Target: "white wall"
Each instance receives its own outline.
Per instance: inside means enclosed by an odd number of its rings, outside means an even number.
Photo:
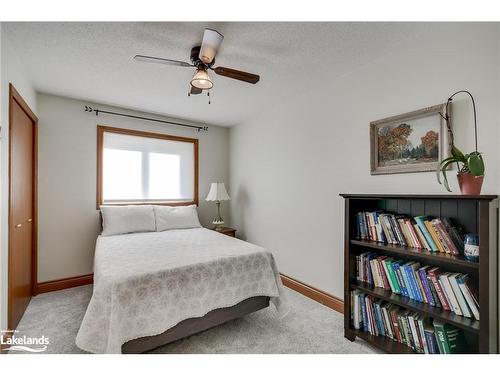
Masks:
[[[8,276],[7,272],[8,262],[8,183],[9,147],[8,143],[9,131],[9,119],[8,115],[9,101],[9,83],[12,83],[20,94],[35,113],[37,109],[36,104],[36,94],[30,82],[23,73],[22,66],[22,62],[17,58],[13,48],[5,33],[1,31],[0,38],[1,42],[0,75],[1,78],[0,83],[1,100],[0,105],[0,124],[1,128],[0,139],[0,250],[0,329],[5,329],[7,326],[7,286]]]
[[[84,105],[89,104],[96,108],[139,115],[152,116],[147,114],[45,94],[38,94],[39,131],[38,136],[39,156],[38,183],[39,195],[38,282],[88,274],[92,272],[95,240],[99,231],[99,214],[96,208],[96,125],[103,125],[185,136],[199,139],[199,192],[200,201],[199,214],[202,225],[209,226],[216,212],[215,205],[204,201],[211,182],[218,181],[229,182],[229,129],[210,125],[208,132],[198,132],[194,130],[121,117],[84,113]],[[223,205],[223,217],[229,222],[228,205]]]
[[[307,79],[314,90],[283,92],[281,104],[267,108],[256,118],[232,128],[230,134],[230,165],[232,201],[231,208],[232,223],[246,239],[274,251],[281,272],[339,297],[343,298],[343,200],[338,193],[445,193],[443,186],[437,185],[434,172],[398,175],[370,176],[369,122],[386,117],[445,102],[450,94],[460,89],[469,89],[477,100],[480,151],[484,152],[486,171],[483,192],[497,194],[499,190],[499,86],[498,28],[496,24],[422,24],[422,33],[411,45],[395,47],[391,54],[379,59],[366,61],[365,65],[340,77],[329,71],[310,72]],[[454,108],[456,144],[467,150],[473,149],[473,127],[469,100],[457,97]],[[451,190],[459,192],[455,180]]]

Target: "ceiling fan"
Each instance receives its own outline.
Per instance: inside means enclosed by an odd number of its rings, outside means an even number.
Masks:
[[[190,57],[191,63],[175,60],[163,58],[141,55],[135,55],[134,59],[138,61],[149,62],[182,67],[196,68],[196,71],[190,83],[191,86],[188,95],[194,95],[202,93],[205,90],[209,90],[213,87],[213,83],[208,74],[209,69],[219,75],[254,84],[260,80],[260,76],[230,68],[222,67],[213,67],[215,61],[215,57],[223,40],[224,36],[215,30],[207,28],[205,28],[201,45],[192,48]]]

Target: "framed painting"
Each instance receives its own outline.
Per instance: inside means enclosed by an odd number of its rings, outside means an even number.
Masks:
[[[451,148],[445,121],[441,115],[445,113],[446,103],[391,117],[371,122],[370,129],[371,175],[384,174],[407,173],[435,171],[440,161],[448,156]]]

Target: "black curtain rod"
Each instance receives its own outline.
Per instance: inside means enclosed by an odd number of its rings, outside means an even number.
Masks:
[[[177,126],[181,126],[196,129],[200,132],[201,131],[208,131],[208,126],[198,126],[185,124],[169,121],[150,118],[139,116],[108,111],[103,110],[95,109],[89,106],[85,105],[85,112],[95,112],[96,116],[97,116],[101,113],[119,116],[132,118],[150,121],[168,124]]]

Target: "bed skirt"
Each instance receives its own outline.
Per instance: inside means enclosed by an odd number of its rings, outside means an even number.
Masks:
[[[122,353],[127,354],[142,353],[192,335],[203,331],[224,323],[234,319],[242,317],[248,314],[259,310],[268,307],[270,298],[266,296],[257,296],[246,299],[234,306],[212,310],[203,317],[186,319],[175,326],[158,335],[139,338],[129,341],[122,345]]]

